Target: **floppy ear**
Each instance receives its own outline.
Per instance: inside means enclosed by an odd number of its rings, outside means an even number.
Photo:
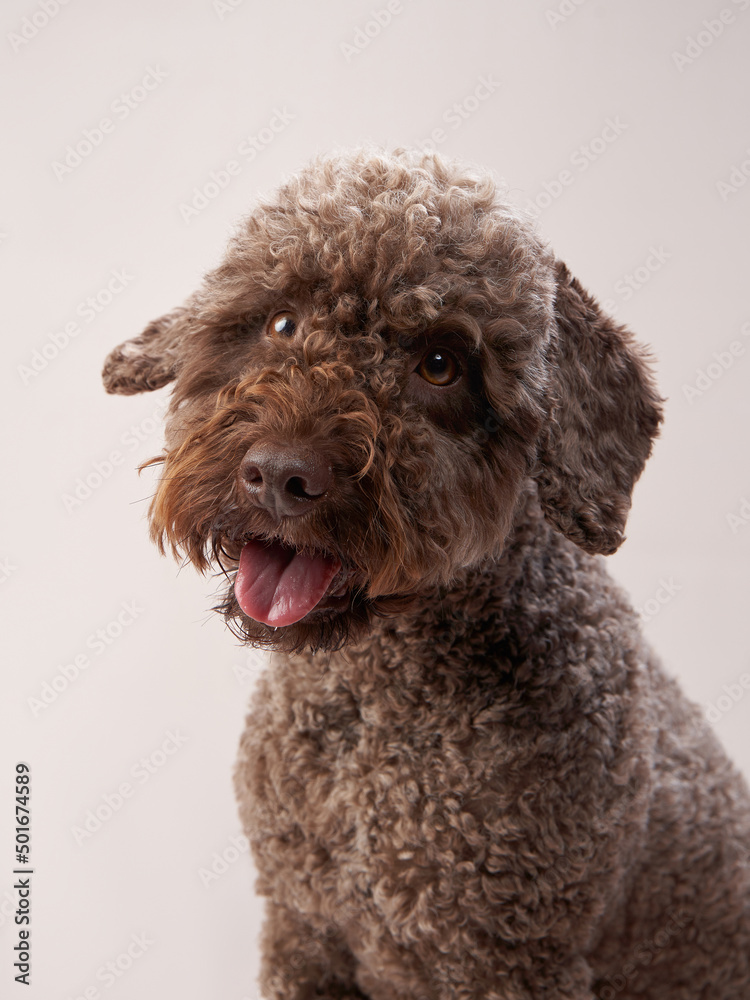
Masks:
[[[181,359],[181,342],[189,327],[190,313],[188,306],[182,306],[154,321],[137,337],[125,342],[113,350],[106,359],[102,374],[106,392],[128,395],[158,389],[172,381],[176,376]]]
[[[547,357],[549,382],[547,392],[548,414],[538,442],[536,476],[539,495],[545,515],[561,532],[590,553],[613,553],[624,539],[622,534],[630,507],[632,489],[650,453],[662,417],[661,404],[645,355],[627,330],[602,313],[596,301],[573,279],[565,265],[558,261],[555,318]]]

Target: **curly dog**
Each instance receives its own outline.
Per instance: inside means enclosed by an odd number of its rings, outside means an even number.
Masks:
[[[232,584],[220,609],[241,640],[277,651],[255,692],[236,770],[236,789],[267,905],[260,986],[268,1000],[537,1000],[747,1000],[750,995],[750,796],[697,709],[686,700],[647,648],[628,599],[607,575],[602,557],[620,545],[633,489],[658,431],[662,409],[646,356],[626,329],[609,319],[487,175],[428,155],[362,150],[320,158],[259,205],[233,236],[227,255],[186,303],[110,354],[103,373],[108,391],[128,394],[173,385],[161,479],[150,510],[152,537],[202,570],[216,565]]]

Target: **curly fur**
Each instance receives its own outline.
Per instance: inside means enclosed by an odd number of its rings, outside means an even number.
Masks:
[[[750,994],[750,796],[700,716],[663,672],[640,635],[636,616],[598,558],[621,544],[633,487],[651,450],[662,412],[646,356],[626,329],[608,318],[486,176],[431,156],[362,150],[319,159],[288,182],[239,226],[223,262],[187,303],[111,354],[103,372],[108,391],[131,393],[174,382],[160,484],[151,509],[151,533],[161,548],[184,554],[202,571],[217,564],[231,580],[246,541],[278,539],[299,551],[328,553],[341,561],[347,607],[315,612],[277,630],[246,616],[230,587],[220,609],[241,639],[277,651],[254,696],[236,771],[237,794],[267,903],[261,982],[267,1000],[474,1000],[747,999]],[[334,484],[303,516],[274,516],[247,498],[238,469],[249,448],[291,443],[327,456]],[[437,346],[459,359],[460,378],[439,390],[419,376],[420,359]],[[300,322],[290,338],[269,335],[268,318],[292,309]]]

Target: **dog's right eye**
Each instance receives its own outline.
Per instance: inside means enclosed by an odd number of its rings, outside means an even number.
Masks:
[[[287,311],[283,311],[274,315],[269,321],[267,325],[267,333],[270,335],[275,335],[287,337],[292,337],[296,331],[297,325],[297,319],[294,313]]]

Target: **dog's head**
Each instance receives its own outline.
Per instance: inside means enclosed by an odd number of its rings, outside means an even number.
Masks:
[[[377,614],[388,612],[502,551],[522,488],[533,477],[545,515],[559,530],[590,552],[611,553],[621,542],[633,484],[642,470],[660,419],[659,402],[643,356],[626,330],[611,321],[539,240],[526,220],[499,198],[492,180],[426,155],[357,153],[320,160],[288,182],[273,201],[261,204],[236,233],[223,262],[189,301],[111,353],[103,371],[107,391],[129,394],[175,384],[167,422],[163,475],[150,510],[152,537],[204,570],[213,563],[236,575],[223,609],[239,635],[251,642],[284,649],[338,645]]]

